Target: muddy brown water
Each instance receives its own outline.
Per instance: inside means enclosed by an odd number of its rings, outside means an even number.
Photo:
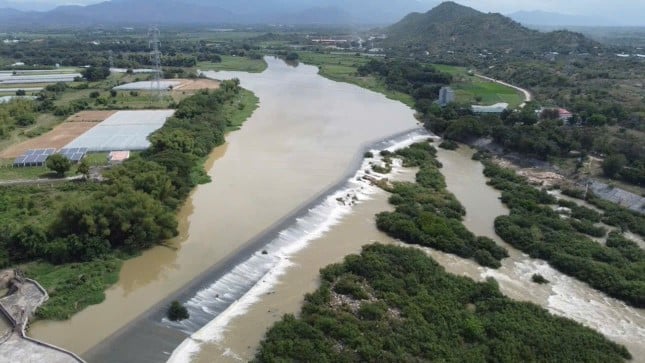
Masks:
[[[122,328],[127,331],[128,323],[214,265],[236,254],[255,236],[270,228],[273,224],[343,178],[367,144],[418,127],[411,108],[383,96],[352,85],[334,82],[319,76],[315,67],[307,66],[291,67],[276,59],[268,58],[268,70],[260,74],[251,74],[224,72],[210,75],[222,79],[237,77],[243,86],[254,92],[260,98],[260,106],[240,131],[229,134],[227,145],[217,148],[211,156],[209,172],[213,182],[197,187],[180,213],[182,220],[181,235],[167,244],[147,250],[140,256],[125,262],[118,283],[108,289],[103,303],[89,307],[64,322],[42,321],[33,324],[30,332],[33,336],[82,354]],[[104,352],[117,348],[106,346]]]
[[[470,159],[473,151],[465,146],[456,151],[439,150],[439,159],[444,165],[443,171],[450,191],[456,195],[467,211],[464,223],[473,233],[490,237],[509,250],[510,257],[504,260],[502,268],[495,270],[480,267],[475,262],[427,248],[421,248],[452,273],[465,276],[480,281],[493,276],[498,282],[503,293],[516,300],[532,302],[546,308],[554,314],[571,318],[606,335],[610,339],[627,347],[637,363],[645,358],[645,310],[632,308],[554,270],[544,262],[532,259],[502,241],[494,232],[493,222],[496,217],[509,212],[499,200],[500,193],[487,185],[481,164]],[[378,241],[384,243],[398,243],[375,229],[374,214],[391,208],[387,202],[388,194],[380,191],[354,208],[353,212],[328,232],[291,258],[292,266],[264,293],[253,303],[239,311],[236,316],[219,326],[203,329],[184,342],[175,352],[170,362],[226,362],[247,361],[253,357],[266,330],[286,313],[297,314],[302,303],[304,293],[313,291],[318,285],[318,272],[321,267],[340,261],[348,254],[359,252],[362,245]],[[530,281],[532,274],[538,272],[552,281],[550,285],[538,285]],[[408,180],[415,174],[410,170],[399,175]]]

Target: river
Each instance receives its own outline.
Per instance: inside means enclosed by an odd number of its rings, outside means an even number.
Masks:
[[[118,283],[106,291],[106,299],[103,303],[89,307],[64,322],[41,321],[32,325],[31,332],[33,336],[79,353],[92,362],[110,361],[127,362],[159,362],[189,333],[211,319],[207,311],[198,325],[185,329],[175,329],[162,321],[168,298],[187,299],[238,264],[258,252],[259,248],[318,202],[322,196],[342,187],[361,161],[363,148],[374,142],[418,127],[413,111],[403,104],[389,100],[382,95],[348,84],[330,81],[318,75],[316,67],[304,66],[292,67],[277,59],[267,57],[268,69],[260,74],[225,72],[208,74],[216,79],[239,78],[242,86],[254,92],[260,98],[260,106],[240,131],[227,135],[228,143],[213,151],[207,170],[212,179],[211,183],[197,187],[180,212],[181,232],[179,237],[125,262]],[[224,309],[236,299],[234,295],[221,296],[219,309]]]
[[[374,146],[377,150],[408,139],[426,137],[419,133],[401,134],[416,125],[411,110],[380,95],[347,84],[332,82],[317,75],[316,67],[302,66],[295,68],[268,57],[269,68],[262,74],[223,72],[209,75],[216,78],[237,78],[260,98],[260,107],[241,130],[228,136],[229,143],[214,151],[207,167],[214,182],[198,187],[181,211],[181,236],[164,247],[157,247],[125,263],[119,283],[108,291],[106,302],[86,309],[67,322],[38,322],[31,330],[37,337],[83,353],[91,362],[156,362],[172,356],[171,362],[237,361],[251,359],[265,331],[285,313],[298,313],[304,294],[317,288],[319,268],[360,250],[361,245],[375,241],[397,243],[375,229],[374,214],[389,209],[387,194],[357,179],[368,166],[357,157],[368,143],[394,135],[391,141]],[[628,306],[550,268],[545,262],[532,259],[502,242],[493,231],[494,218],[509,211],[499,202],[499,192],[486,185],[482,164],[471,160],[472,151],[464,146],[457,151],[438,151],[449,189],[468,210],[464,223],[475,234],[488,236],[507,248],[510,254],[499,270],[483,268],[471,261],[429,249],[423,249],[450,272],[480,280],[494,276],[507,296],[540,305],[557,315],[566,316],[595,329],[628,348],[635,357],[645,357],[645,312]],[[178,298],[188,306],[192,319],[178,324],[165,321],[163,311],[170,298]],[[552,282],[547,285],[536,285],[529,280],[536,271]],[[395,178],[410,179],[415,171],[395,168]]]
[[[613,341],[625,345],[635,357],[634,361],[641,361],[645,355],[645,310],[632,308],[550,268],[545,262],[532,259],[502,241],[494,232],[493,224],[496,216],[509,213],[499,199],[501,193],[486,185],[482,164],[471,160],[472,150],[464,146],[457,151],[439,150],[438,158],[444,165],[442,172],[446,178],[449,190],[456,195],[467,211],[464,223],[473,233],[490,237],[509,250],[510,257],[504,260],[502,268],[495,270],[481,267],[472,261],[427,248],[421,248],[450,272],[480,281],[493,276],[499,283],[502,292],[513,299],[532,302],[544,307],[554,314],[570,318],[601,332]],[[174,353],[168,363],[191,362],[226,362],[247,361],[253,357],[265,331],[285,313],[297,314],[303,301],[303,295],[317,288],[319,269],[331,263],[340,262],[345,255],[358,252],[361,246],[375,241],[400,244],[375,229],[374,214],[391,208],[387,202],[388,193],[376,190],[356,206],[334,226],[321,236],[311,241],[308,246],[290,257],[289,264],[258,286],[258,290],[249,294],[183,343]],[[396,169],[395,180],[410,180],[414,175],[414,170]],[[537,271],[552,282],[547,285],[539,285],[531,282],[531,275]]]

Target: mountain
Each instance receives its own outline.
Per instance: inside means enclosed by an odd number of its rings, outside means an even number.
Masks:
[[[429,0],[372,0],[368,3],[364,0],[112,0],[85,6],[61,6],[45,12],[25,11],[8,15],[6,10],[0,13],[0,27],[25,26],[33,27],[42,26],[86,26],[98,24],[105,25],[143,25],[156,24],[161,25],[194,24],[210,25],[225,24],[262,24],[271,23],[294,24],[385,24],[393,22],[409,12],[421,10]],[[14,4],[15,0],[0,0],[0,4]]]
[[[424,49],[432,53],[445,52],[451,50],[456,51],[473,50],[480,51],[484,50],[509,52],[516,51],[556,51],[560,52],[571,51],[588,51],[597,44],[578,33],[563,31],[548,33],[542,33],[527,28],[515,21],[498,13],[483,13],[471,8],[449,1],[441,4],[425,13],[411,13],[395,24],[385,29],[388,36],[385,46]]]
[[[606,18],[574,15],[540,11],[520,11],[507,15],[511,18],[525,26],[537,25],[540,26],[609,26],[617,24],[610,19]]]

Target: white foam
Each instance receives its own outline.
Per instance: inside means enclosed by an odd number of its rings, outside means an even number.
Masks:
[[[501,269],[497,270],[487,269],[482,273],[482,277],[494,277],[500,284],[521,292],[532,300],[536,298],[539,289],[550,288],[550,293],[545,304],[548,311],[556,315],[568,318],[593,329],[618,342],[625,344],[629,342],[645,341],[645,317],[641,310],[633,308],[620,301],[592,288],[586,284],[556,270],[544,261],[524,256],[522,260],[514,262],[510,270]],[[530,280],[535,272],[549,280],[549,285],[537,286]]]
[[[372,150],[374,158],[364,160],[358,170],[348,181],[347,186],[331,194],[288,228],[280,232],[277,238],[270,242],[265,248],[268,254],[263,254],[259,251],[249,259],[237,266],[230,272],[191,299],[185,304],[192,316],[193,311],[214,300],[222,300],[226,298],[224,291],[240,288],[240,281],[258,281],[250,289],[204,326],[200,328],[187,339],[182,342],[173,352],[168,363],[190,362],[193,356],[200,351],[200,346],[205,343],[215,343],[222,340],[227,327],[234,318],[244,314],[279,282],[280,277],[284,275],[292,264],[289,260],[291,256],[304,248],[312,241],[321,237],[353,210],[352,206],[369,198],[380,189],[364,178],[370,168],[370,163],[378,163],[382,161],[378,150]],[[389,140],[383,143],[384,148],[390,151],[406,147],[415,142],[427,139],[430,135],[421,129],[398,139]],[[165,320],[167,324],[188,330],[192,327],[190,321],[174,323]],[[403,171],[399,160],[394,160],[392,171],[388,178]],[[380,176],[371,170],[369,175]]]

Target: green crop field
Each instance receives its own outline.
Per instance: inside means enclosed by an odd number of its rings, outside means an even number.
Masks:
[[[241,57],[222,55],[222,61],[218,63],[208,62],[198,62],[197,68],[202,71],[239,71],[255,73],[261,73],[268,67],[265,61],[261,59],[252,59],[245,57]]]
[[[517,108],[524,100],[523,95],[516,90],[512,88],[493,82],[474,76],[466,68],[439,64],[432,65],[439,70],[453,75],[453,82],[450,86],[455,90],[456,102],[464,104],[477,104],[488,105],[501,102],[508,103],[510,108]]]

